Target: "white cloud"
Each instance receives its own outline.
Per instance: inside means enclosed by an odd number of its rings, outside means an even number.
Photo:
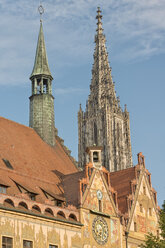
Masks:
[[[49,60],[49,64],[71,64],[73,65],[78,63],[83,64],[89,62],[89,66],[92,63],[93,43],[96,25],[95,15],[97,6],[100,5],[103,10],[103,25],[108,42],[108,51],[111,43],[113,47],[111,54],[116,60],[129,61],[133,61],[139,59],[144,59],[156,54],[165,53],[165,24],[164,20],[165,4],[164,0],[109,0],[55,0],[42,0],[45,9],[44,20],[44,30]],[[11,80],[11,76],[6,80],[18,84],[27,81],[27,75],[30,75],[33,65],[38,32],[39,28],[39,15],[37,12],[39,1],[31,0],[17,0],[13,1],[5,0],[0,0],[1,21],[0,24],[0,51],[1,55],[0,62],[0,71],[1,75],[0,82],[2,85],[6,76],[6,72],[18,75],[17,79]]]

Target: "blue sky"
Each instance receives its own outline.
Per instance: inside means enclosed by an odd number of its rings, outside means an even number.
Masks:
[[[141,151],[145,155],[147,168],[152,174],[152,185],[158,192],[158,201],[160,206],[165,198],[165,185],[164,181],[165,169],[164,143],[165,139],[164,125],[165,121],[165,100],[164,96],[165,88],[165,23],[164,19],[165,13],[165,0],[159,0],[92,0],[43,0],[42,3],[45,9],[43,20],[43,25],[49,63],[54,80],[53,93],[55,97],[55,122],[60,136],[64,139],[65,143],[72,152],[73,156],[77,158],[77,113],[80,102],[84,108],[89,92],[94,46],[94,38],[96,26],[96,10],[99,5],[103,12],[103,26],[107,41],[107,48],[117,95],[120,96],[121,105],[127,104],[130,115],[132,149],[134,165],[137,163],[136,154]],[[0,107],[0,115],[7,118],[23,124],[28,125],[29,119],[29,97],[31,93],[31,85],[29,79],[33,66],[39,28],[39,15],[37,9],[40,2],[35,0],[0,0],[0,9],[1,15],[0,20]]]

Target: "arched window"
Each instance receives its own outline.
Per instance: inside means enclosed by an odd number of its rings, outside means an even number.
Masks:
[[[77,217],[73,214],[70,214],[69,216],[69,220],[73,221],[77,221]]]
[[[45,214],[49,216],[54,216],[52,209],[48,208],[45,209]]]
[[[57,214],[57,217],[60,218],[65,219],[66,218],[64,213],[61,211],[60,210]]]
[[[97,126],[95,122],[94,123],[94,141],[95,145],[98,145],[98,139]]]
[[[14,202],[10,199],[9,198],[4,200],[4,205],[7,207],[14,207]]]
[[[32,207],[32,211],[37,213],[41,213],[41,208],[40,210],[39,206],[35,205]]]
[[[18,208],[22,209],[23,210],[28,209],[28,207],[26,203],[24,202],[20,202],[18,206]]]

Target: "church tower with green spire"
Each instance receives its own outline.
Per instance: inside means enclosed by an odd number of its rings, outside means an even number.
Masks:
[[[33,70],[31,74],[30,78],[32,85],[32,94],[29,99],[30,99],[30,121],[29,126],[33,128],[45,142],[52,146],[56,145],[55,144],[55,138],[54,103],[54,98],[52,94],[52,82],[53,78],[49,68],[47,56],[45,44],[43,30],[42,19],[40,22],[40,29],[39,33],[37,46],[35,60]]]
[[[102,26],[102,17],[100,8],[98,8],[96,17],[97,21],[97,28],[95,37],[95,41],[94,62],[92,70],[92,78],[90,88],[90,94],[86,106],[86,110],[87,111],[83,112],[81,105],[78,113],[78,126],[79,140],[78,144],[79,162],[79,166],[82,167],[88,162],[87,159],[86,148],[94,145],[98,146],[102,146],[102,164],[110,171],[115,171],[127,168],[132,166],[132,154],[131,150],[130,127],[129,114],[125,106],[125,111],[121,110],[120,101],[116,94],[114,87],[114,83],[112,79],[111,72],[111,68],[108,61],[108,54],[106,48],[106,41]]]

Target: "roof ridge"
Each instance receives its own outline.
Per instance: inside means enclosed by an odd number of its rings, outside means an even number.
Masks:
[[[28,126],[27,126],[24,124],[14,121],[4,117],[0,116],[0,121],[2,119],[6,121],[8,121],[16,125],[21,125],[19,126],[25,127],[29,129],[34,131],[34,129]],[[36,132],[35,131],[35,133],[36,133]]]

